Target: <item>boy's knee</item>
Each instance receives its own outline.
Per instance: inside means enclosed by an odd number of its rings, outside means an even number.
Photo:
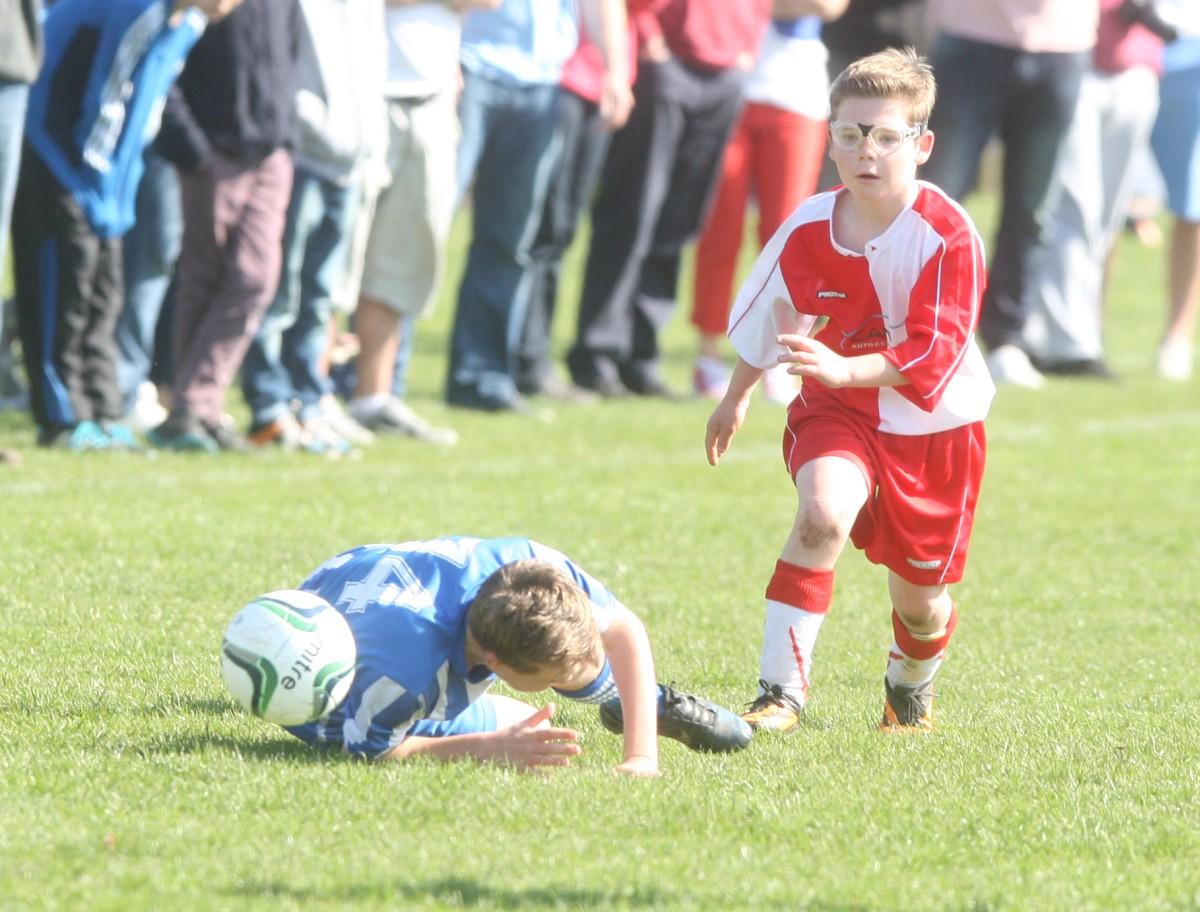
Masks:
[[[947,587],[916,587],[892,586],[891,596],[894,608],[901,621],[909,631],[916,634],[935,633],[944,627],[952,609],[952,601]]]
[[[802,506],[796,516],[795,527],[799,540],[804,547],[811,549],[821,549],[836,545],[844,541],[849,535],[851,520],[841,516],[826,504],[819,501],[814,501]]]

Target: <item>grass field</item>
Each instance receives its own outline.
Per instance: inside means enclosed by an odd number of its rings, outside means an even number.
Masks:
[[[1060,380],[1039,394],[1003,389],[989,422],[990,462],[966,580],[956,589],[963,620],[939,684],[939,729],[929,738],[878,735],[883,661],[890,640],[884,571],[849,551],[840,564],[833,612],[818,644],[812,704],[797,735],[759,739],[738,756],[701,756],[664,742],[661,780],[628,782],[611,774],[620,746],[586,707],[564,705],[558,718],[584,732],[585,753],[573,769],[545,778],[474,765],[368,765],[322,756],[236,710],[219,679],[217,651],[225,622],[253,594],[296,583],[326,557],[350,545],[452,534],[524,534],[560,548],[600,577],[647,622],[661,677],[735,706],[753,695],[764,588],[790,520],[793,495],[779,455],[782,410],[758,401],[726,464],[713,471],[701,454],[706,404],[637,401],[558,409],[552,422],[449,412],[438,400],[454,279],[420,338],[413,404],[461,430],[461,445],[447,453],[400,441],[380,441],[360,462],[331,464],[298,455],[120,457],[36,451],[26,416],[0,414],[0,445],[24,450],[24,465],[0,468],[0,676],[0,909],[92,910],[726,909],[856,911],[1200,910],[1200,553],[1196,521],[1200,471],[1200,387],[1159,382],[1150,369],[1163,306],[1163,255],[1125,242],[1117,266],[1108,337],[1121,384]],[[692,340],[681,316],[667,333],[670,378],[684,385]]]

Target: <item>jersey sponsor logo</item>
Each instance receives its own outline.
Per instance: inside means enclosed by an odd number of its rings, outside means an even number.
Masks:
[[[910,557],[905,559],[909,565],[917,569],[928,570],[934,570],[939,568],[944,563],[940,560],[918,560]]]
[[[871,314],[859,327],[847,332],[843,332],[840,346],[843,351],[861,352],[866,351],[875,351],[887,348],[891,343],[891,339],[893,327],[888,327],[884,314]],[[904,324],[899,324],[898,328]]]
[[[835,290],[822,290],[817,293],[817,299],[837,298],[840,299],[847,299],[847,294],[843,292]]]

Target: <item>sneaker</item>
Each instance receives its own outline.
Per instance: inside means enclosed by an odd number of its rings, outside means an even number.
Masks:
[[[219,449],[218,445],[199,420],[189,415],[178,415],[170,417],[157,427],[150,429],[146,435],[148,441],[155,447],[178,451],[215,453]]]
[[[1034,366],[1025,352],[1014,344],[1004,344],[993,349],[987,359],[987,365],[993,379],[996,383],[1031,389],[1041,389],[1045,384],[1045,378]]]
[[[354,402],[350,407],[350,416],[361,425],[378,434],[393,434],[407,436],[417,440],[453,447],[458,441],[458,433],[452,429],[435,426],[414,411],[402,400],[393,396],[380,408],[373,412],[367,413],[355,408]]]
[[[344,440],[353,445],[363,447],[371,445],[375,439],[374,433],[355,420],[342,406],[334,395],[327,394],[319,401],[319,418]]]
[[[157,389],[153,382],[147,381],[140,384],[136,393],[134,404],[125,418],[125,423],[133,430],[144,434],[149,430],[162,424],[168,417],[168,410],[159,402]]]
[[[57,431],[44,431],[39,434],[38,442],[41,446],[80,452],[85,451],[107,450],[112,448],[112,441],[99,423],[89,420],[83,420],[72,427],[62,428]]]
[[[883,716],[878,730],[902,733],[927,733],[932,731],[933,725],[932,714],[933,694],[931,681],[916,686],[894,685],[890,684],[885,677],[885,703]]]
[[[350,442],[340,435],[333,425],[322,416],[317,416],[304,422],[303,429],[309,435],[310,444],[309,451],[332,458],[354,458],[361,457],[361,451],[355,448]]]
[[[284,412],[276,419],[251,425],[247,438],[249,445],[256,448],[272,447],[289,451],[313,451],[314,444],[311,434],[302,426],[291,412]]]
[[[229,415],[223,415],[217,423],[203,422],[202,426],[220,451],[229,451],[244,452],[250,449],[247,439],[237,431],[233,418]]]
[[[543,397],[568,404],[593,404],[599,401],[601,397],[598,392],[578,386],[573,383],[563,380],[554,375],[549,375],[541,380],[536,386],[519,390],[523,394]]]
[[[1109,381],[1119,381],[1119,376],[1103,358],[1083,358],[1043,362],[1039,362],[1034,366],[1045,375],[1052,375],[1088,378]]]
[[[721,359],[708,356],[698,356],[694,364],[693,373],[693,391],[698,396],[715,400],[721,400],[726,393],[731,376],[730,368]]]
[[[1157,372],[1162,378],[1178,382],[1187,381],[1193,374],[1193,352],[1192,345],[1185,339],[1173,336],[1165,339],[1160,346],[1157,353],[1156,364]]]
[[[779,365],[765,371],[763,377],[763,392],[768,401],[781,406],[788,406],[800,391],[795,376],[788,373],[785,365]]]
[[[134,433],[127,425],[117,422],[107,420],[100,423],[102,428],[109,438],[109,445],[111,449],[133,452],[139,452],[143,449],[141,444]]]
[[[760,679],[759,685],[763,692],[750,703],[746,712],[742,713],[741,718],[756,730],[760,729],[782,733],[790,731],[798,725],[803,711],[803,705],[777,684],[770,684]]]
[[[671,685],[659,685],[661,708],[658,715],[658,735],[674,739],[694,750],[705,752],[729,752],[744,749],[749,743],[753,734],[751,727],[734,713],[710,701],[677,690]],[[617,734],[623,734],[623,715],[619,698],[615,697],[603,702],[599,709],[600,720],[606,729]]]

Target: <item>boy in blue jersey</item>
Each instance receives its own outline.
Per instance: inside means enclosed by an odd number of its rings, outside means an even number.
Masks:
[[[566,766],[581,751],[576,730],[551,726],[552,702],[537,709],[519,700],[485,693],[497,677],[521,693],[552,689],[565,698],[599,705],[603,725],[624,735],[624,759],[615,769],[633,776],[658,775],[657,734],[675,738],[698,750],[725,751],[743,748],[752,732],[735,714],[699,698],[657,685],[649,641],[643,624],[609,590],[556,550],[523,538],[484,539],[452,537],[393,545],[367,545],[342,553],[323,564],[299,587],[323,597],[345,617],[355,637],[358,653],[354,682],[345,700],[324,719],[286,729],[308,743],[335,745],[351,755],[372,759],[400,759],[424,754],[443,760],[471,758],[528,768]]]
[[[25,132],[26,143],[13,213],[13,246],[19,326],[30,389],[31,409],[39,428],[39,443],[81,449],[130,448],[137,442],[118,420],[124,411],[116,376],[115,326],[123,299],[120,238],[133,224],[135,195],[142,172],[143,150],[155,135],[166,94],[207,21],[224,17],[242,0],[56,0],[44,20],[45,58],[39,77],[30,89]]]

